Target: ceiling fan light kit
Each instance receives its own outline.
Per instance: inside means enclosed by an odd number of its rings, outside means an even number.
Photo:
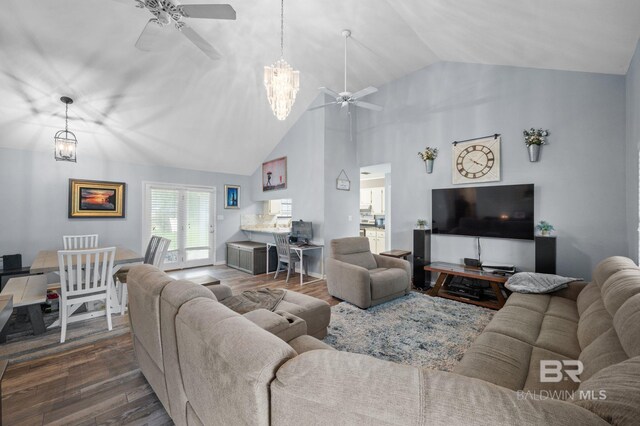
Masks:
[[[73,103],[73,100],[68,97],[64,96],[59,99],[65,104],[65,129],[57,131],[54,137],[54,157],[56,161],[77,162],[77,139],[74,133],[68,130],[68,105]]]
[[[377,92],[377,88],[370,86],[357,92],[352,93],[347,90],[347,41],[351,36],[351,31],[345,28],[341,33],[345,40],[344,43],[344,61],[345,65],[344,70],[344,91],[339,93],[326,87],[320,87],[319,90],[336,99],[335,101],[325,104],[308,108],[309,111],[322,108],[331,105],[338,105],[342,108],[346,107],[348,112],[351,105],[376,111],[380,111],[383,109],[381,106],[359,100],[370,94]]]
[[[296,70],[284,60],[283,50],[284,42],[284,0],[281,0],[281,38],[280,42],[281,52],[281,58],[272,65],[264,67],[264,83],[266,90],[269,103],[274,114],[278,120],[285,120],[289,114],[295,101],[299,88],[299,71]]]

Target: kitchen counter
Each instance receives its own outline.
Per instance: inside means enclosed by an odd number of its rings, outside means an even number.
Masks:
[[[246,232],[270,233],[290,233],[292,228],[282,227],[277,227],[255,226],[243,226],[239,229]]]

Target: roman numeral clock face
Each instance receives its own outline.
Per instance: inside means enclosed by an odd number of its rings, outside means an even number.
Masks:
[[[491,137],[485,139],[472,141],[467,143],[459,143],[453,146],[453,163],[452,172],[454,184],[496,181],[500,181],[500,138]]]

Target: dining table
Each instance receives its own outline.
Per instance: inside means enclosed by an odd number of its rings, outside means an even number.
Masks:
[[[59,271],[58,250],[40,250],[37,254],[31,266],[30,271],[31,275],[51,273]],[[136,251],[120,246],[116,246],[113,271],[113,275],[122,268],[123,265],[143,262],[144,257]],[[122,286],[116,286],[116,283],[112,281],[112,287],[110,293],[110,306],[113,313],[122,313],[126,307],[126,300],[123,300],[123,290]],[[47,328],[55,327],[60,325],[58,319]],[[96,313],[95,317],[103,314],[101,313]]]

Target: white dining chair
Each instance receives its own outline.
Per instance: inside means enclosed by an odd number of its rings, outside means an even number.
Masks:
[[[160,269],[162,268],[171,240],[158,236],[152,236],[147,247],[143,263],[155,266]],[[120,297],[121,315],[124,315],[128,302],[127,277],[130,267],[135,265],[124,265],[119,271],[115,273],[114,278],[116,281]]]
[[[87,235],[77,235],[63,236],[63,246],[64,250],[76,250],[98,248],[98,241],[99,237],[98,234],[89,234]]]
[[[110,299],[113,282],[113,269],[116,247],[107,248],[82,250],[64,250],[58,251],[59,268],[61,291],[59,314],[61,329],[61,343],[65,342],[67,324],[78,321],[98,316],[95,311],[81,314],[73,315],[79,306],[87,302],[98,301],[104,301],[108,330],[112,329]]]

